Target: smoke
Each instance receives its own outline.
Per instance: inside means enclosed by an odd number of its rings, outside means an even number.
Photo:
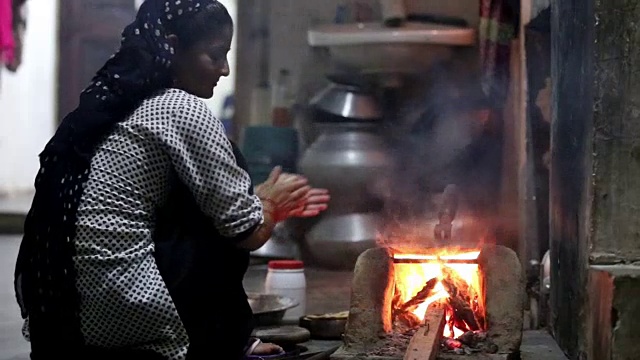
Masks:
[[[462,204],[454,220],[452,241],[470,243],[489,236],[490,218],[498,203],[500,173],[502,157],[500,126],[500,119],[490,115],[496,113],[481,89],[479,77],[469,76],[452,76],[452,68],[438,68],[421,81],[423,86],[416,91],[402,104],[397,117],[394,121],[398,129],[392,133],[390,140],[393,165],[385,180],[384,203],[386,223],[381,234],[383,241],[429,241],[442,246],[434,237],[433,228],[438,222],[438,215],[442,206],[440,195],[447,185],[455,183]]]

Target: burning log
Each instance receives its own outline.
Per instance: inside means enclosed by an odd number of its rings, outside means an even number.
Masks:
[[[447,291],[451,296],[459,296],[468,302],[470,302],[471,298],[469,292],[469,285],[456,274],[454,270],[447,266],[443,266],[442,269],[443,278],[442,281],[443,285]]]
[[[392,299],[392,310],[396,310],[400,307],[402,299],[401,293],[397,286],[397,284],[394,288],[394,295]]]
[[[472,308],[472,298],[469,292],[470,286],[463,281],[459,281],[453,270],[444,266],[442,271],[444,276],[442,283],[449,295],[449,303],[453,309],[453,313],[450,319],[456,327],[462,330],[466,330],[477,331],[482,329],[481,323]]]
[[[465,331],[469,329],[466,323],[461,319],[457,316],[453,309],[450,309],[449,324],[450,324],[449,329],[450,327],[450,337],[453,338],[455,337],[455,328]]]
[[[478,300],[476,295],[476,297],[472,302],[472,309],[475,316],[476,321],[482,330],[486,330],[484,314],[481,312]]]
[[[445,324],[445,313],[444,309],[432,306],[430,306],[427,310],[425,317],[425,322],[423,326],[418,329],[411,339],[407,350],[404,357],[404,360],[435,360],[439,350],[441,339]]]
[[[469,330],[474,331],[481,330],[476,319],[473,311],[470,306],[470,304],[462,299],[458,296],[450,296],[448,303],[453,307],[453,314],[452,318],[456,318],[462,321],[467,325],[464,327],[456,326],[463,330]]]
[[[430,296],[438,281],[438,278],[433,278],[427,281],[425,285],[415,296],[405,303],[399,308],[399,311],[406,311],[411,308],[419,305],[422,303]]]
[[[403,310],[402,298],[402,294],[396,285],[394,292],[394,296],[392,300],[392,308],[393,326],[401,332],[405,332],[415,328],[419,327],[422,322],[420,318],[416,315],[411,312]]]
[[[405,332],[420,326],[422,322],[420,318],[411,312],[399,312],[395,314],[394,323],[395,328],[401,332]]]

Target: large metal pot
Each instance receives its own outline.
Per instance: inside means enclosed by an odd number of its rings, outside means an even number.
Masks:
[[[358,124],[338,123],[324,125],[325,129],[315,142],[305,151],[299,165],[300,170],[314,186],[329,189],[332,196],[329,213],[340,213],[367,212],[374,210],[377,198],[372,198],[371,189],[373,180],[385,175],[389,165],[389,159],[384,141],[378,134],[378,130],[376,126],[369,124]]]
[[[330,268],[352,268],[359,254],[363,251],[375,245],[377,225],[381,224],[378,213],[382,207],[382,200],[372,192],[372,186],[377,179],[386,175],[390,162],[383,138],[378,133],[378,126],[374,123],[346,123],[323,124],[324,130],[318,138],[305,152],[298,167],[314,186],[328,189],[332,195],[329,208],[307,232],[304,238],[306,249],[313,261],[319,265]]]

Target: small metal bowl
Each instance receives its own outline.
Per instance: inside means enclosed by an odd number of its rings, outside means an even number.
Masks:
[[[321,340],[341,340],[344,332],[347,321],[347,318],[320,318],[304,316],[300,318],[300,327],[308,329],[311,335],[311,338]]]
[[[293,299],[273,294],[255,293],[247,293],[249,303],[253,313],[256,326],[270,326],[279,324],[282,320],[285,314],[286,310],[290,309],[298,305],[298,302]]]

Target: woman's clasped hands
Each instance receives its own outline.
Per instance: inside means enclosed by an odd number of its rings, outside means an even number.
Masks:
[[[324,189],[315,188],[308,184],[308,180],[303,176],[296,174],[283,173],[281,167],[275,167],[271,172],[267,180],[255,188],[255,193],[261,200],[265,206],[265,211],[271,211],[275,222],[280,222],[292,217],[311,217],[316,216],[327,209],[330,198],[328,190]]]

